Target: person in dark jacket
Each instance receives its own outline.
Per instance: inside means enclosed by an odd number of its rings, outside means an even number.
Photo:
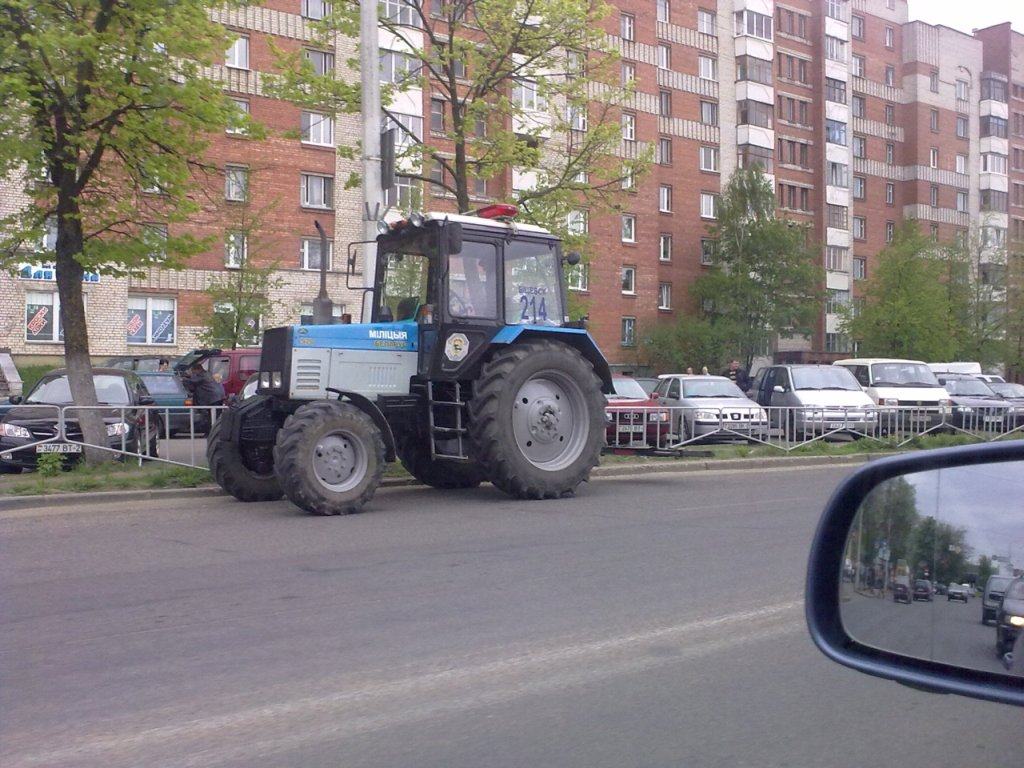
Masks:
[[[216,406],[223,405],[226,397],[223,385],[215,380],[208,371],[203,368],[201,364],[196,363],[190,367],[186,375],[182,376],[182,383],[191,396],[195,405],[200,406]]]
[[[750,386],[749,376],[745,370],[741,368],[738,360],[733,359],[730,363],[728,368],[721,374],[735,383],[742,391],[746,392]]]

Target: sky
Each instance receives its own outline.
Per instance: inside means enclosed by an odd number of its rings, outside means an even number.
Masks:
[[[982,28],[1007,21],[1011,22],[1015,30],[1024,33],[1024,0],[950,0],[909,0],[909,14],[911,20],[920,20],[933,24],[940,24],[969,33],[976,28]]]

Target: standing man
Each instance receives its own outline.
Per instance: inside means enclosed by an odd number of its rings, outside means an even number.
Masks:
[[[161,358],[158,362],[158,372],[169,372],[170,368],[169,361],[165,358]]]
[[[223,385],[217,381],[204,369],[200,363],[194,363],[188,370],[187,374],[182,377],[182,382],[186,389],[192,397],[194,404],[198,406],[216,406],[223,405],[225,398],[225,391]]]
[[[741,368],[738,360],[733,359],[730,363],[728,368],[724,371],[722,375],[728,378],[736,384],[742,391],[746,392],[750,386],[750,381],[746,371]]]

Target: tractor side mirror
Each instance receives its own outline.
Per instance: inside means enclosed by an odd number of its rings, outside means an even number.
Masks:
[[[450,255],[457,255],[462,252],[463,244],[463,232],[461,223],[455,222],[448,222],[444,228],[447,240],[447,253]]]
[[[775,385],[773,388],[773,392],[777,393],[782,394],[786,392],[786,388],[782,385]]]
[[[567,253],[564,260],[570,266],[574,266],[578,265],[581,261],[581,254],[575,251]]]
[[[23,399],[21,395],[11,395],[8,399],[10,404],[17,405],[21,403]]]

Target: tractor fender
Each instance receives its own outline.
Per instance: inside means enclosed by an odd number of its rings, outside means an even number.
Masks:
[[[493,345],[510,345],[522,340],[537,339],[546,339],[569,345],[581,353],[592,365],[595,372],[602,382],[602,391],[606,394],[613,394],[612,377],[608,362],[587,330],[580,328],[537,326],[505,326],[490,340]]]
[[[363,395],[354,392],[328,387],[325,390],[336,395],[338,400],[347,400],[369,416],[380,430],[385,444],[385,455],[386,461],[391,462],[395,461],[397,457],[395,440],[393,432],[389,423],[378,406],[371,400]]]

